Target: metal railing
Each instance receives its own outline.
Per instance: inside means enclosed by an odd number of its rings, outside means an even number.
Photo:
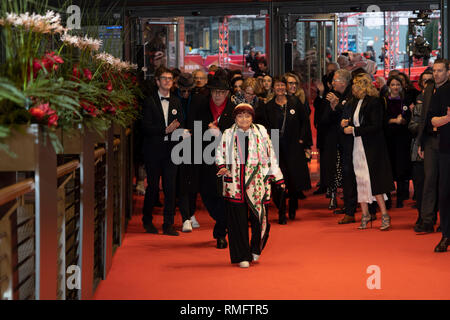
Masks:
[[[8,162],[7,171],[0,165],[0,174],[8,175],[10,184],[0,183],[0,299],[20,300],[25,299],[90,299],[100,281],[105,279],[110,268],[114,249],[121,245],[125,230],[127,218],[132,210],[132,178],[131,130],[117,129],[109,129],[103,137],[91,132],[80,134],[78,147],[65,149],[65,154],[56,155],[48,142],[43,142],[39,129],[33,128],[30,132],[35,145],[29,156],[34,158],[34,170],[28,158],[24,166],[18,161],[17,170],[13,171],[15,165]],[[5,154],[0,154],[0,163],[5,163]],[[28,154],[17,154],[19,160]]]

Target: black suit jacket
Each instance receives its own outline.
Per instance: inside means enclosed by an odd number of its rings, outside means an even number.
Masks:
[[[157,91],[145,98],[143,105],[143,117],[142,121],[143,147],[144,158],[146,162],[156,159],[164,155],[164,143],[169,144],[171,150],[177,142],[171,141],[171,134],[166,135],[165,131],[166,127],[162,105]],[[168,125],[177,118],[180,123],[179,129],[184,127],[181,104],[180,100],[173,94],[170,95],[168,118]],[[163,140],[167,135],[169,138],[169,142]]]

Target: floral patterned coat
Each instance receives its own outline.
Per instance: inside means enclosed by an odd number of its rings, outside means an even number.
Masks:
[[[240,144],[242,140],[238,139],[238,134],[243,132],[235,123],[232,127],[224,131],[221,141],[217,148],[216,155],[216,164],[219,169],[225,167],[231,172],[231,177],[223,176],[223,195],[226,200],[233,202],[242,203],[246,200],[253,213],[257,215],[262,225],[263,234],[266,223],[265,204],[270,201],[271,181],[275,181],[275,183],[280,185],[284,183],[283,176],[278,164],[271,140],[264,126],[255,124],[252,124],[249,130],[248,157],[245,166],[240,156],[245,148],[245,146]]]

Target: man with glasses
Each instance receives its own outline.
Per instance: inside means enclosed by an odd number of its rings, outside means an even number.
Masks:
[[[201,95],[194,95],[192,105],[195,106],[195,120],[202,122],[202,134],[208,130],[217,139],[224,130],[231,127],[234,123],[234,119],[232,113],[234,109],[234,105],[230,99],[230,85],[227,78],[227,75],[223,69],[219,69],[208,83],[208,87],[211,93],[209,97]],[[215,140],[204,141],[203,150],[203,158],[199,176],[200,193],[204,204],[210,215],[216,221],[213,232],[213,236],[217,241],[217,249],[223,249],[227,248],[226,233],[225,205],[222,193],[222,188],[218,185],[220,181],[217,176],[217,169],[214,162],[215,156],[215,149],[211,150],[210,143]]]
[[[158,230],[153,223],[153,211],[159,190],[159,180],[162,175],[164,199],[164,211],[163,234],[174,236],[179,236],[178,232],[173,228],[174,220],[177,166],[171,161],[171,152],[176,142],[172,142],[170,138],[173,132],[183,124],[183,120],[180,100],[175,96],[170,93],[173,82],[173,75],[170,70],[164,67],[156,69],[155,76],[157,87],[157,91],[147,97],[143,103],[143,112],[142,129],[144,137],[143,148],[144,158],[147,175],[148,186],[145,194],[143,212],[143,224],[147,233],[157,234]]]

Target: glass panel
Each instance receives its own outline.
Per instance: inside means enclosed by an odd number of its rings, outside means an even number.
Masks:
[[[149,20],[143,22],[143,38],[145,50],[145,59],[146,75],[149,76],[153,75],[156,69],[160,66],[165,66],[169,68],[173,68],[178,67],[178,54],[179,48],[177,24],[170,21],[153,21]]]
[[[300,74],[307,87],[307,94],[310,98],[312,93],[311,84],[315,79],[321,79],[320,68],[320,57],[319,55],[321,42],[319,36],[320,35],[319,28],[322,23],[316,22],[309,22],[311,21],[303,22],[300,21],[296,23],[296,34],[295,41],[293,41],[294,49],[293,59],[294,61],[294,71]]]

